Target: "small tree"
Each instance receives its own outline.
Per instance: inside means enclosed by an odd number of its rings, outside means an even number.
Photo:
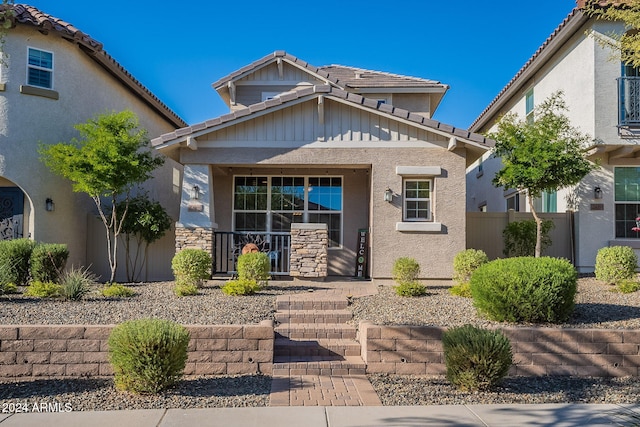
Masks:
[[[74,138],[70,143],[61,143],[40,147],[41,158],[52,171],[72,181],[73,191],[87,193],[93,200],[105,227],[109,261],[111,271],[110,282],[114,281],[117,265],[117,241],[122,229],[127,212],[131,192],[135,185],[150,179],[152,171],[164,163],[164,159],[154,156],[146,147],[148,142],[146,130],[138,129],[139,123],[136,115],[130,110],[99,115],[85,123],[74,125],[83,139],[78,140]],[[110,213],[106,212],[103,202],[103,197],[110,201]],[[123,203],[118,204],[117,199],[122,199]]]
[[[539,257],[541,252],[542,220],[535,211],[534,200],[545,191],[552,192],[562,188],[576,184],[588,173],[596,167],[583,156],[583,147],[591,138],[571,126],[568,118],[561,112],[567,110],[561,91],[553,94],[534,110],[535,120],[531,123],[521,120],[513,113],[505,114],[497,124],[498,128],[496,132],[488,135],[496,141],[494,156],[502,158],[503,167],[492,180],[494,185],[526,191],[529,205],[536,223],[536,239],[535,256]]]
[[[139,278],[142,270],[142,266],[146,264],[149,245],[164,236],[166,232],[171,226],[172,220],[162,205],[156,201],[152,201],[145,195],[139,195],[128,201],[128,207],[126,206],[127,200],[119,203],[117,207],[117,212],[122,212],[126,210],[127,214],[123,220],[122,227],[122,232],[124,235],[124,243],[127,261],[126,266],[127,278],[130,282],[135,281]],[[132,238],[136,243],[136,249],[132,254],[131,245]],[[139,262],[141,256],[143,259]]]

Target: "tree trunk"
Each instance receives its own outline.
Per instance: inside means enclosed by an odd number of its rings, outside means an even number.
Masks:
[[[530,209],[536,223],[536,236],[535,257],[537,258],[541,256],[541,249],[542,227],[542,220],[537,214],[534,207],[533,197],[528,192],[527,197]]]

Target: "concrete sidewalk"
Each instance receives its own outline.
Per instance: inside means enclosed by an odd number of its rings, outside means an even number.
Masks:
[[[390,407],[284,407],[232,408],[108,411],[57,413],[0,414],[0,427],[86,427],[130,427],[171,427],[186,426],[257,427],[293,426],[316,427],[363,427],[386,426],[411,427],[426,426],[565,426],[569,427],[596,426],[625,426],[638,425],[627,414],[633,411],[640,416],[640,405],[582,404],[543,404],[539,405],[457,405]]]

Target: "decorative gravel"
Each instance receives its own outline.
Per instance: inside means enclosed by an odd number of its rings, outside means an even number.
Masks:
[[[46,379],[9,382],[0,382],[0,408],[8,408],[10,404],[31,407],[35,404],[48,403],[58,404],[63,407],[68,404],[73,411],[84,411],[109,410],[193,408],[268,406],[271,380],[270,376],[252,375],[218,377],[208,376],[190,377],[179,382],[176,387],[157,395],[138,395],[117,390],[112,379]]]
[[[377,295],[355,299],[351,307],[354,315],[352,322],[357,325],[360,320],[367,320],[379,325],[401,324],[423,326],[437,326],[454,327],[469,323],[478,326],[496,326],[504,324],[487,320],[478,316],[471,299],[450,295],[449,290],[451,281],[431,283],[427,287],[427,295],[420,297],[403,297],[397,296],[392,286],[379,286]],[[579,279],[574,313],[567,323],[559,325],[534,325],[541,326],[580,328],[632,329],[640,328],[640,291],[628,294],[613,292],[614,287],[605,285],[591,277]],[[522,324],[521,326],[534,326]]]
[[[370,375],[368,378],[385,406],[465,404],[525,404],[548,403],[605,403],[609,404],[630,403],[637,403],[640,390],[640,379],[634,378],[532,377],[507,377],[496,390],[485,392],[463,392],[450,385],[447,380],[441,377],[386,375]]]
[[[210,281],[194,296],[177,297],[173,292],[173,282],[160,282],[140,284],[127,284],[137,293],[131,298],[106,298],[100,295],[100,285],[96,285],[90,294],[81,301],[65,301],[58,299],[45,299],[31,298],[18,294],[0,296],[0,324],[116,324],[132,319],[153,317],[171,320],[185,325],[194,324],[204,325],[209,324],[255,324],[274,317],[276,295],[302,291],[308,289],[298,287],[292,282],[271,282],[267,288],[252,296],[228,296],[219,289],[224,281]]]

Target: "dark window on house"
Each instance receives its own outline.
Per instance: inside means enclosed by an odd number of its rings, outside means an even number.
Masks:
[[[49,89],[53,89],[53,53],[33,48],[28,48],[27,85]]]

